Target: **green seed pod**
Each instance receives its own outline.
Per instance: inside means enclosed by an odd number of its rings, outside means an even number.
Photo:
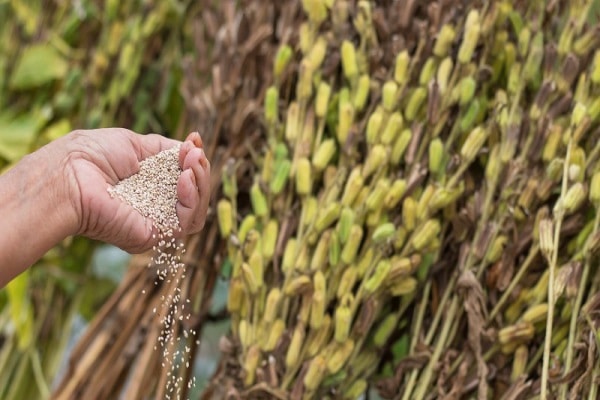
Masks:
[[[322,233],[318,241],[311,260],[310,269],[314,271],[324,269],[328,260],[328,251],[330,242],[330,238],[332,234],[332,230],[327,230]]]
[[[547,163],[554,159],[556,155],[558,148],[561,143],[561,140],[563,132],[562,128],[556,124],[551,124],[549,128],[549,133],[546,139],[542,152],[542,159]]]
[[[498,235],[494,240],[488,249],[486,254],[485,259],[489,264],[495,263],[500,260],[506,246],[508,239],[506,235]]]
[[[324,0],[302,0],[303,9],[307,16],[310,21],[314,23],[318,26],[327,18],[327,9]]]
[[[501,170],[503,164],[500,159],[500,145],[495,145],[492,149],[489,156],[487,164],[486,163],[485,177],[488,181],[492,182],[496,180],[500,176]]]
[[[382,91],[382,104],[384,109],[389,112],[392,112],[396,106],[397,100],[398,84],[394,81],[391,80],[386,82],[383,86]]]
[[[351,386],[345,391],[344,396],[345,399],[357,399],[366,392],[368,388],[368,382],[364,379],[360,379],[353,382]]]
[[[476,90],[476,83],[475,79],[470,76],[467,76],[462,79],[459,84],[459,104],[463,106],[467,104],[472,100]]]
[[[345,144],[349,135],[350,130],[352,126],[354,115],[354,108],[351,103],[347,102],[345,103],[340,103],[339,110],[339,114],[337,130],[337,137],[338,141],[341,145]]]
[[[435,138],[430,142],[429,147],[429,169],[430,173],[436,175],[440,173],[443,165],[444,153],[443,143],[440,138]]]
[[[451,74],[453,69],[453,61],[451,57],[445,57],[441,62],[438,68],[437,77],[437,81],[439,90],[442,95],[446,92]]]
[[[434,76],[437,68],[436,61],[434,58],[430,57],[426,61],[421,70],[419,78],[419,84],[422,86],[427,86],[431,80]]]
[[[340,216],[337,227],[337,233],[341,244],[345,244],[350,234],[350,230],[354,222],[355,218],[355,213],[353,209],[347,206],[343,206]]]
[[[221,235],[223,238],[227,238],[230,234],[232,230],[233,220],[233,214],[231,202],[225,199],[221,199],[218,203],[217,208],[218,221]]]
[[[359,78],[353,100],[353,105],[355,110],[359,112],[363,110],[366,104],[369,95],[370,85],[370,78],[368,74],[363,74]]]
[[[336,267],[339,263],[341,255],[341,246],[340,244],[338,235],[332,235],[330,240],[329,255],[329,263],[331,268],[332,268]]]
[[[447,56],[454,40],[456,36],[456,32],[452,26],[448,24],[444,24],[440,30],[437,36],[435,44],[433,50],[433,54],[441,58]]]
[[[341,212],[341,205],[336,202],[335,203],[331,203],[319,210],[318,210],[316,218],[314,227],[317,232],[322,232],[338,219]]]
[[[466,111],[460,120],[459,125],[462,132],[466,132],[475,124],[480,114],[481,106],[479,99],[475,98],[469,105]]]
[[[346,294],[351,294],[354,287],[358,278],[358,268],[354,266],[348,266],[344,271],[338,285],[336,293],[337,298],[339,299],[343,298]]]
[[[335,154],[336,150],[336,145],[334,139],[325,139],[318,147],[313,156],[312,161],[313,166],[316,171],[320,172],[324,170],[332,159]]]
[[[270,183],[270,192],[276,195],[281,193],[287,182],[290,175],[291,167],[291,161],[286,159],[280,161],[275,163],[275,169],[273,178]]]
[[[298,295],[307,291],[312,288],[312,281],[308,276],[304,275],[300,275],[289,282],[284,289],[284,294],[289,297]]]
[[[321,352],[328,341],[332,332],[332,320],[329,314],[325,314],[322,321],[321,326],[317,329],[311,331],[310,335],[307,339],[306,348],[306,353],[308,357],[312,357]]]
[[[285,364],[287,369],[291,369],[295,368],[300,361],[300,353],[304,342],[305,334],[305,326],[301,323],[297,323],[293,333],[291,341],[286,354]]]
[[[427,245],[440,233],[441,229],[440,222],[435,219],[430,219],[423,224],[419,229],[415,231],[411,242],[413,246],[416,250],[421,250]]]
[[[402,226],[409,232],[415,229],[417,217],[417,203],[413,197],[406,197],[403,202],[402,209]]]
[[[367,271],[371,266],[373,262],[374,258],[374,249],[370,246],[365,253],[363,255],[358,262],[356,266],[357,268],[358,277],[360,278],[364,277]]]
[[[291,238],[287,241],[282,260],[282,269],[284,272],[291,271],[294,266],[298,247],[297,238]]]
[[[311,196],[304,199],[302,213],[300,222],[304,227],[308,227],[312,224],[316,217],[319,206],[318,202],[316,198]]]
[[[341,200],[341,204],[347,207],[351,205],[354,201],[358,195],[364,184],[364,180],[361,174],[362,167],[358,166],[351,171],[347,180]]]
[[[261,249],[261,234],[255,229],[250,230],[246,236],[246,240],[244,241],[242,249],[244,257],[248,258],[258,250],[256,249]]]
[[[294,143],[300,135],[300,121],[299,112],[300,114],[299,104],[296,102],[291,102],[287,110],[285,132],[285,136],[286,140],[290,143]]]
[[[302,245],[304,246],[301,246],[297,255],[294,261],[294,269],[301,272],[308,270],[310,258],[309,250],[307,245]],[[312,244],[314,243],[310,243],[308,244]]]
[[[453,203],[463,194],[464,190],[464,182],[461,181],[459,185],[451,189],[443,188],[444,187],[435,189],[434,193],[425,205],[431,213],[444,208]],[[418,210],[417,215],[422,219],[426,214]]]
[[[399,281],[394,283],[389,289],[391,295],[396,297],[411,294],[416,290],[418,283],[416,279],[412,277],[408,276]]]
[[[327,49],[327,42],[325,38],[321,35],[319,35],[314,43],[307,56],[307,58],[315,70],[319,69],[325,57]]]
[[[358,251],[363,235],[363,227],[357,224],[353,224],[350,230],[349,237],[342,250],[341,255],[341,260],[346,264],[351,264],[354,260]]]
[[[237,278],[232,278],[230,284],[228,295],[227,310],[233,314],[237,313],[241,310],[245,295],[244,290],[244,284],[241,279]]]
[[[470,62],[479,40],[480,30],[480,20],[479,11],[475,9],[472,9],[467,16],[465,24],[465,30],[464,37],[458,52],[458,59],[460,63],[465,64]]]
[[[368,154],[364,165],[362,170],[362,174],[363,179],[366,179],[370,176],[387,162],[387,152],[385,146],[379,144],[374,146]]]
[[[308,101],[313,92],[313,79],[315,70],[313,66],[308,59],[303,59],[300,64],[299,69],[298,80],[296,90],[297,98],[300,102],[304,103]]]
[[[345,342],[348,338],[351,326],[352,315],[349,307],[347,306],[341,305],[336,308],[335,313],[335,318],[334,339],[339,343]]]
[[[263,320],[269,323],[274,322],[277,316],[280,302],[282,295],[280,289],[275,287],[270,290],[267,296],[265,306],[265,310],[263,314]]]
[[[582,204],[585,199],[587,194],[587,190],[584,184],[577,182],[568,189],[563,201],[564,209],[567,214],[570,214],[576,210]]]
[[[413,271],[414,263],[409,257],[402,257],[398,255],[394,255],[390,260],[391,264],[391,268],[388,277],[388,283],[392,284],[399,279],[403,279],[407,277]],[[420,261],[420,256],[418,256],[416,261]]]
[[[286,44],[282,44],[279,48],[276,54],[273,68],[275,79],[279,79],[289,63],[293,55],[293,51],[291,47]]]
[[[373,344],[377,347],[383,347],[387,342],[389,338],[396,328],[398,324],[399,316],[397,313],[393,313],[386,316],[376,329],[373,338]]]
[[[379,138],[379,134],[384,116],[384,111],[379,105],[373,112],[369,118],[367,123],[366,130],[366,140],[369,145],[373,145],[377,143]]]
[[[262,350],[268,352],[273,351],[282,337],[285,329],[285,322],[281,319],[277,319],[271,326],[268,334],[267,339],[262,347]]]
[[[264,279],[264,261],[261,251],[260,253],[260,248],[257,248],[251,255],[248,260],[248,264],[250,267],[257,284],[260,288],[264,283],[263,277]]]
[[[315,101],[315,113],[318,118],[324,118],[327,114],[331,92],[331,86],[325,82],[321,81],[319,84]]]
[[[513,343],[523,343],[528,341],[532,339],[535,333],[534,327],[532,323],[526,322],[521,322],[501,329],[498,333],[498,338],[499,342],[503,345]]]
[[[471,162],[475,158],[485,142],[487,138],[487,134],[485,130],[481,127],[477,127],[471,131],[460,150],[460,154],[464,162]]]
[[[404,226],[400,226],[399,228],[398,226],[396,233],[394,237],[393,242],[394,249],[398,251],[402,249],[403,248],[407,238],[408,234],[407,230]]]
[[[296,192],[300,195],[307,195],[311,192],[312,188],[312,174],[310,161],[306,157],[302,157],[297,160],[296,171],[295,178],[296,176]]]
[[[262,240],[262,254],[266,260],[271,260],[274,254],[276,244],[279,232],[279,225],[276,219],[271,219],[264,228]]]
[[[405,83],[409,80],[409,76],[408,69],[410,61],[410,57],[407,50],[405,50],[397,55],[395,63],[394,75],[394,79],[399,85],[403,85]]]
[[[321,383],[325,375],[327,368],[327,360],[324,355],[317,354],[311,361],[304,376],[304,386],[309,392],[317,389]]]
[[[313,329],[319,329],[324,321],[326,306],[327,306],[326,299],[326,283],[325,278],[322,271],[317,271],[313,279],[314,281],[314,292],[312,296],[310,316],[310,327]]]
[[[390,145],[396,138],[400,132],[403,126],[404,121],[402,116],[400,112],[393,112],[390,116],[386,125],[381,135],[381,143],[385,145]]]
[[[387,210],[395,208],[400,200],[404,194],[406,190],[407,184],[406,180],[402,179],[396,179],[392,184],[389,190],[384,199],[383,205]]]
[[[377,244],[382,243],[392,238],[396,231],[395,225],[391,222],[387,222],[379,225],[372,234],[372,238],[373,242]]]
[[[381,208],[385,197],[389,193],[390,187],[390,181],[386,178],[380,178],[377,182],[373,190],[367,198],[365,203],[367,210],[373,211]]]
[[[529,351],[527,345],[521,345],[516,348],[514,355],[511,376],[511,382],[515,382],[522,376],[525,374],[528,361],[529,357],[528,356]]]
[[[589,198],[592,203],[596,208],[600,208],[600,171],[596,171],[593,175],[591,180]]]
[[[345,76],[351,83],[358,74],[358,67],[356,55],[356,50],[353,43],[347,40],[344,40],[341,46],[341,58],[343,70]]]
[[[391,165],[395,166],[399,165],[402,158],[409,144],[412,139],[412,132],[410,128],[405,128],[400,134],[397,138],[393,145],[390,157],[390,161]]]
[[[250,190],[250,197],[254,213],[256,216],[263,217],[268,214],[268,207],[266,198],[259,185],[258,182],[254,182]]]
[[[238,325],[238,335],[242,346],[245,350],[251,345],[254,339],[253,330],[251,325],[243,318]]]
[[[594,56],[592,64],[592,68],[590,76],[591,81],[596,84],[600,83],[600,50],[596,50],[594,54]]]
[[[427,89],[424,87],[419,87],[414,90],[410,96],[404,113],[406,120],[411,122],[414,121],[426,100],[427,98]]]
[[[525,64],[523,68],[523,75],[526,80],[530,82],[534,82],[539,75],[542,64],[544,53],[544,48],[543,31],[537,32],[532,41],[530,50],[529,50]]]
[[[391,268],[391,262],[387,259],[379,261],[377,265],[373,274],[364,282],[363,287],[365,291],[368,295],[376,292],[380,288],[387,277]]]
[[[278,88],[274,86],[270,86],[265,93],[264,108],[265,121],[266,121],[268,125],[275,125],[278,121],[278,105],[279,95]]]
[[[241,274],[246,287],[249,293],[253,295],[257,295],[259,288],[259,284],[258,277],[254,275],[253,271],[248,263],[242,263],[241,268]]]
[[[344,342],[344,343],[336,345],[335,349],[332,353],[328,358],[327,363],[327,369],[330,374],[335,374],[341,370],[348,360],[354,349],[355,345],[353,340],[349,339]]]
[[[523,313],[521,317],[521,321],[529,322],[535,325],[540,322],[546,321],[548,310],[548,303],[541,303],[532,306]]]

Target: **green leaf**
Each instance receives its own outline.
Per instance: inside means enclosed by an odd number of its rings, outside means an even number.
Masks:
[[[8,113],[0,114],[0,156],[10,161],[16,161],[29,152],[32,144],[40,127],[45,123],[46,119],[43,115],[33,113],[25,114],[14,117]]]
[[[29,275],[29,270],[27,270],[15,278],[5,287],[8,295],[9,312],[17,333],[18,339],[18,347],[22,350],[27,349],[32,344],[33,338],[33,309],[28,297]]]
[[[67,74],[68,64],[58,52],[55,48],[47,44],[37,44],[29,47],[24,50],[16,64],[16,67],[9,84],[11,89],[19,90],[34,88],[54,80],[63,78]]]

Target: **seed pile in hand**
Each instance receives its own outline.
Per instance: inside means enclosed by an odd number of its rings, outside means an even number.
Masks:
[[[162,367],[169,370],[166,385],[166,399],[180,399],[183,386],[182,378],[177,373],[185,361],[185,367],[189,369],[189,349],[184,340],[197,333],[193,330],[182,330],[183,339],[179,338],[177,322],[191,318],[185,309],[190,300],[181,297],[180,282],[185,276],[185,264],[181,262],[181,257],[185,252],[184,243],[174,238],[174,232],[181,230],[176,212],[177,194],[177,182],[181,172],[178,161],[180,145],[159,153],[140,162],[140,168],[137,173],[119,182],[108,190],[110,194],[123,200],[145,217],[151,220],[157,231],[157,243],[153,248],[153,255],[148,266],[155,268],[157,273],[155,285],[162,281],[175,287],[173,293],[161,297],[161,306],[152,311],[159,316],[162,328],[158,344],[155,348],[161,347],[163,358]],[[189,388],[195,385],[195,376],[187,384]]]

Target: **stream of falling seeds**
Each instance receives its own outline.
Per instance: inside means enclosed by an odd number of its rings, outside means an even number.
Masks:
[[[151,220],[157,231],[153,236],[158,242],[153,248],[153,255],[148,266],[156,270],[155,286],[162,282],[175,288],[174,292],[161,297],[161,306],[152,310],[160,318],[161,330],[157,344],[153,349],[162,351],[162,368],[167,370],[166,399],[181,400],[181,394],[185,384],[190,388],[196,385],[194,375],[187,383],[183,383],[183,377],[178,373],[182,368],[184,361],[186,369],[190,367],[189,360],[191,348],[187,346],[190,335],[196,336],[196,330],[183,328],[180,336],[177,329],[183,326],[182,321],[190,318],[189,307],[190,299],[182,299],[180,284],[185,277],[185,264],[180,260],[185,252],[184,242],[175,238],[174,233],[179,230],[179,221],[176,213],[177,193],[177,181],[182,171],[178,165],[179,145],[159,153],[140,162],[140,170],[135,174],[119,182],[108,190],[111,196],[121,198],[144,216]]]

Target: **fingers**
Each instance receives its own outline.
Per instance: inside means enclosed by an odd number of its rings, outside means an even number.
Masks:
[[[202,148],[197,147],[198,143],[201,147],[202,143],[188,137],[182,146],[182,150],[180,154],[181,166],[184,171],[179,179],[177,188],[178,192],[178,197],[177,212],[181,227],[184,233],[195,233],[202,229],[205,223],[210,197],[210,164],[207,159]]]
[[[142,160],[146,158],[173,147],[182,143],[176,140],[171,139],[161,135],[153,134],[140,135],[132,132],[133,138],[131,139],[138,150],[138,160]]]

